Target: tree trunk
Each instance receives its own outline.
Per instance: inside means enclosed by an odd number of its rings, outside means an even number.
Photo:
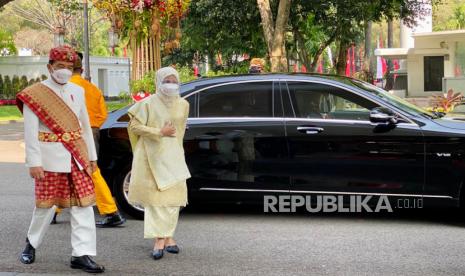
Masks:
[[[389,48],[393,48],[393,34],[394,30],[393,23],[392,19],[389,19],[388,21],[387,42],[387,47]],[[392,60],[390,59],[389,58],[387,63],[388,67],[388,72],[392,70]]]
[[[324,51],[336,38],[338,33],[337,28],[325,42],[321,44],[314,57],[313,56],[313,60],[310,69],[312,72],[316,72],[318,66],[318,62],[320,58],[321,55]]]
[[[384,88],[384,89],[388,90],[388,91],[392,89],[394,84],[394,80],[392,75],[389,73],[391,72],[393,68],[393,64],[391,59],[387,59],[387,70],[388,74],[386,80],[386,84]],[[388,19],[388,24],[387,39],[388,39],[387,43],[387,47],[389,48],[393,48],[393,23],[392,19]]]
[[[283,58],[286,55],[283,51],[285,40],[285,32],[289,16],[291,0],[279,0],[278,12],[274,32],[271,57],[271,71],[274,72],[287,71],[287,59]]]
[[[339,47],[339,51],[338,58],[336,66],[337,74],[343,76],[345,75],[345,72],[347,60],[347,50],[349,45],[347,42],[341,41],[340,40]]]
[[[273,20],[269,0],[257,0],[258,8],[259,8],[263,26],[265,39],[271,59],[271,71],[274,72],[287,71],[287,61],[284,48],[285,44],[285,33],[290,11],[291,0],[280,0],[279,3],[277,16],[275,25],[273,28]]]
[[[302,35],[299,30],[298,31],[296,27],[294,30],[294,37],[296,41],[297,49],[298,54],[305,67],[309,70],[311,67],[311,62],[306,50],[305,49],[305,43]]]
[[[394,30],[393,23],[392,19],[389,19],[388,22],[388,40],[387,42],[388,46],[386,47],[390,48],[393,48],[393,34]]]
[[[270,5],[269,0],[257,0],[257,3],[259,10],[261,18],[262,26],[263,28],[265,41],[267,45],[268,54],[271,58],[273,40],[274,24],[273,18]]]
[[[365,59],[369,59],[370,58],[372,53],[371,52],[372,48],[371,50],[372,31],[372,23],[371,21],[367,21],[365,25],[365,48],[364,57]]]
[[[371,46],[372,36],[372,21],[368,21],[365,25],[365,35],[364,64],[364,70],[368,71],[370,75],[372,71],[372,50]]]

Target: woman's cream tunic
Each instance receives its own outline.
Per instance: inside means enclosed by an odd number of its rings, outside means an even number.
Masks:
[[[185,161],[183,146],[183,141],[189,109],[189,105],[187,101],[179,97],[172,99],[158,93],[149,98],[136,104],[129,109],[130,121],[128,130],[133,150],[133,159],[128,198],[129,202],[146,206],[157,206],[161,207],[172,206],[185,206],[187,202],[187,194],[186,179],[191,177]],[[176,129],[176,137],[163,137],[160,131],[166,122],[171,122]]]

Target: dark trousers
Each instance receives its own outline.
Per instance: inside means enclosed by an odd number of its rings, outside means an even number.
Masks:
[[[100,132],[100,128],[94,127],[92,127],[93,136],[96,150],[97,154],[98,157],[99,154],[99,146]]]

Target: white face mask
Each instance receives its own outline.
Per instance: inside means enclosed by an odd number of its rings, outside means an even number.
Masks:
[[[54,80],[60,84],[65,84],[68,82],[72,75],[72,72],[68,69],[57,69],[59,70],[55,70],[50,74],[53,76]]]
[[[173,83],[165,83],[161,85],[160,90],[164,95],[169,96],[175,96],[179,95],[179,84]]]

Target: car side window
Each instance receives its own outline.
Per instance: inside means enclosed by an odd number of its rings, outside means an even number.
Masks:
[[[126,112],[125,114],[118,118],[117,121],[118,122],[129,122],[130,120],[130,118],[128,114]]]
[[[255,82],[230,84],[212,88],[199,92],[199,117],[273,117],[273,82],[269,81],[270,82]]]
[[[369,121],[369,114],[371,109],[379,105],[354,93],[339,88],[324,84],[301,82],[288,82],[288,87],[296,115],[299,118],[325,119],[356,120]]]

